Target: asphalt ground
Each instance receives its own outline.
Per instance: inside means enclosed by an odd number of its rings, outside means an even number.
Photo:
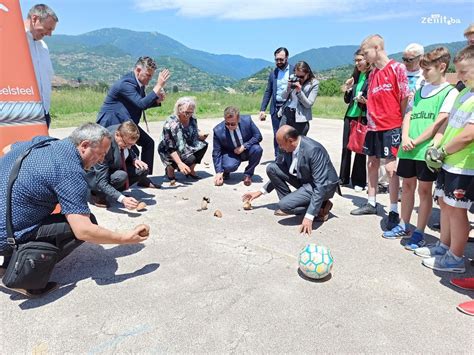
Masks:
[[[400,240],[388,240],[381,238],[389,203],[387,194],[378,195],[378,215],[350,216],[350,210],[365,202],[366,194],[343,187],[343,196],[335,196],[330,218],[326,223],[315,223],[312,235],[308,237],[298,234],[299,217],[277,217],[273,215],[277,200],[276,193],[263,196],[254,202],[252,211],[243,211],[241,199],[242,193],[260,188],[266,180],[265,168],[273,156],[271,122],[255,121],[263,133],[264,155],[251,187],[242,185],[242,166],[223,187],[213,187],[212,142],[198,170],[203,179],[191,181],[178,174],[178,185],[172,186],[165,182],[161,190],[132,188],[130,194],[148,203],[147,211],[130,213],[116,204],[108,209],[91,208],[102,226],[118,231],[128,230],[140,222],[151,225],[151,236],[145,243],[137,245],[107,246],[84,244],[56,267],[51,279],[62,284],[60,289],[40,299],[29,299],[2,288],[0,293],[1,323],[0,349],[2,354],[24,354],[201,353],[474,353],[473,318],[456,311],[456,305],[472,299],[474,292],[457,289],[448,283],[455,274],[434,271],[421,265],[421,259],[403,248]],[[332,275],[323,281],[311,281],[299,276],[297,262],[298,253],[309,242],[329,247],[335,260]],[[308,136],[321,142],[329,152],[335,167],[339,171],[342,120],[314,119]],[[156,154],[154,182],[163,182],[164,168]],[[199,119],[199,127],[211,133],[218,120]],[[162,126],[161,122],[150,124],[152,135],[158,142]],[[65,138],[73,129],[56,129],[50,135]],[[438,232],[427,227],[427,240],[433,242],[440,236]],[[207,210],[199,211],[204,195],[211,200]],[[460,276],[474,276],[474,267],[466,261],[467,273]],[[466,249],[466,257],[473,258],[474,246],[471,242]],[[440,213],[435,205],[430,225]],[[212,216],[218,208],[222,213],[222,219]],[[415,211],[411,223],[417,222]]]

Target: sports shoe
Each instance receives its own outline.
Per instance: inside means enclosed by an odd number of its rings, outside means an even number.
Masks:
[[[389,211],[388,220],[386,226],[387,230],[391,230],[396,227],[399,223],[400,222],[399,215],[399,214],[393,211],[391,211],[390,213]]]
[[[417,230],[415,230],[412,234],[410,239],[408,239],[405,245],[405,249],[410,251],[414,251],[414,250],[424,246],[426,243],[424,239],[424,234]]]
[[[427,258],[422,260],[422,264],[427,267],[435,270],[448,272],[459,273],[465,273],[465,263],[463,258],[459,261],[456,260],[452,254],[448,251],[442,256],[438,256]]]
[[[474,291],[474,277],[469,277],[471,278],[455,278],[450,280],[450,283],[455,286],[465,290],[470,290]]]
[[[404,237],[409,235],[409,231],[408,229],[404,229],[402,226],[398,225],[395,226],[395,227],[388,231],[386,231],[382,233],[382,237],[388,239],[396,239]]]
[[[367,204],[356,209],[351,211],[350,214],[353,215],[364,215],[377,214],[377,208],[367,203]]]
[[[425,258],[427,258],[445,255],[448,250],[440,245],[440,244],[439,240],[436,244],[432,245],[424,246],[426,247],[417,248],[414,252],[415,255]]]
[[[457,306],[457,309],[462,312],[468,315],[473,316],[474,316],[474,301],[468,301],[463,303],[462,303]]]
[[[357,192],[361,192],[365,190],[365,187],[360,186],[356,185],[355,187],[354,185],[354,191]]]
[[[280,209],[278,209],[274,211],[274,215],[277,216],[290,216],[290,214],[284,212]]]

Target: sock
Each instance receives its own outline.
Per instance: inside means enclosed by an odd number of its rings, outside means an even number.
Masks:
[[[450,249],[448,252],[455,260],[459,262],[460,261],[464,258],[460,257],[459,257],[452,253]]]
[[[368,202],[371,206],[376,207],[376,196],[368,196]]]
[[[406,223],[402,220],[400,220],[399,225],[404,229],[402,230],[406,230]]]
[[[398,214],[398,203],[391,203],[390,206],[390,212],[394,212]]]

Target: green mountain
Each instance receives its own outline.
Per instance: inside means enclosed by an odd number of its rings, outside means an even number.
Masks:
[[[147,55],[155,58],[164,56],[178,58],[194,67],[210,74],[238,79],[248,76],[271,63],[261,59],[252,59],[237,55],[217,55],[189,48],[167,36],[156,32],[140,32],[115,28],[106,28],[75,36],[67,35],[55,35],[46,40],[52,53],[81,52],[92,50],[97,51],[104,51],[104,55],[109,50],[116,55],[123,54],[128,55],[135,59],[141,56]]]

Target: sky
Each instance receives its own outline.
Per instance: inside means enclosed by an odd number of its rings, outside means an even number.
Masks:
[[[378,0],[374,1],[360,0],[290,0],[284,1],[270,0],[42,0],[58,14],[59,21],[54,34],[76,35],[103,28],[115,27],[139,31],[156,32],[166,35],[191,48],[218,54],[237,54],[251,58],[260,58],[272,61],[274,50],[281,46],[287,47],[292,55],[314,48],[327,47],[338,45],[357,45],[368,35],[378,33],[384,37],[388,53],[400,52],[410,43],[415,42],[425,45],[465,40],[462,34],[469,24],[474,22],[474,0],[410,0],[392,1]],[[19,0],[24,15],[38,1]]]

